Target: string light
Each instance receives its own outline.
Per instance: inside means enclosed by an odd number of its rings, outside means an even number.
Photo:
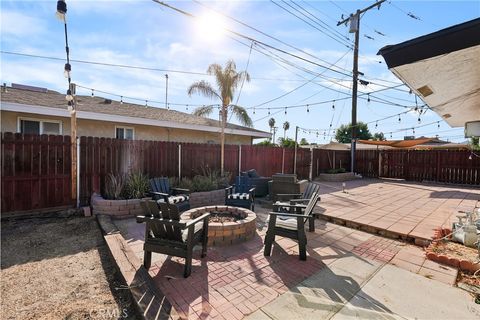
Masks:
[[[145,100],[145,107],[148,107],[148,100]]]
[[[285,107],[285,111],[284,112],[286,116],[287,113],[287,107]]]
[[[308,103],[307,105],[307,113],[309,113],[310,112]]]
[[[189,111],[189,107],[188,109],[189,105],[187,103],[186,107],[186,111]]]
[[[94,89],[91,89],[91,96],[93,99],[94,95]]]
[[[255,110],[255,106],[253,109],[253,114],[256,114]]]
[[[393,136],[391,131],[390,134],[390,138],[394,137]]]
[[[440,123],[441,122],[437,121],[437,128],[440,128]]]
[[[268,115],[270,115],[270,108],[268,108]]]
[[[399,113],[398,117],[398,121],[400,124],[401,120],[401,117]]]
[[[123,96],[121,96],[120,99],[120,104],[123,104]]]
[[[335,110],[335,101],[334,99],[332,106],[332,110]]]
[[[64,67],[64,75],[66,79],[67,77],[67,79],[71,77],[71,67],[70,63],[66,63]]]
[[[378,121],[376,121],[375,128],[378,128]]]
[[[417,120],[419,124],[421,123],[421,119],[419,115]]]
[[[367,101],[369,104],[371,100],[370,99],[370,94],[368,93]]]

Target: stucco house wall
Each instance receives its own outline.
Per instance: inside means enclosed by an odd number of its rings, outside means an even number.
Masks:
[[[77,119],[77,132],[78,136],[91,136],[98,137],[115,138],[115,130],[117,126],[134,128],[134,140],[151,140],[181,142],[204,143],[212,143],[216,144],[220,143],[220,135],[213,132],[208,132],[196,130],[190,130],[175,128],[169,128],[153,126],[110,122],[94,120],[81,119]],[[60,121],[62,124],[62,134],[66,135],[70,135],[70,118],[54,116],[48,116],[28,113],[7,111],[1,110],[1,132],[18,132],[18,119],[22,118]],[[252,136],[232,135],[226,134],[226,144],[252,144]]]

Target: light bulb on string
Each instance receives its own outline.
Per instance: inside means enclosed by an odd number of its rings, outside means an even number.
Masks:
[[[421,121],[420,115],[417,120],[420,125]]]
[[[437,128],[440,128],[440,123],[441,122],[437,121]]]
[[[399,113],[398,117],[398,121],[400,124],[401,120],[401,117]]]
[[[287,112],[287,108],[285,106],[285,112],[284,112],[286,116]]]
[[[390,136],[391,139],[393,136],[391,131]]]
[[[71,76],[71,65],[68,63],[66,63],[64,67],[64,74],[65,78],[70,78]]]
[[[145,100],[145,107],[148,107],[148,100]]]
[[[332,110],[335,110],[335,101],[334,99],[332,106]]]
[[[170,103],[167,103],[167,110],[170,110]]]
[[[376,121],[375,128],[378,128],[378,121]]]
[[[270,108],[268,108],[268,115],[270,115]]]
[[[91,96],[93,99],[94,95],[94,89],[91,89]]]
[[[71,100],[72,102],[74,98],[73,99],[72,91],[69,89],[68,88],[67,93],[65,98],[70,104]]]
[[[255,111],[255,106],[253,109],[253,114],[257,113]]]
[[[188,104],[186,106],[186,111],[188,112],[189,111]]]
[[[121,96],[120,103],[121,104],[123,104],[123,96]]]
[[[310,110],[309,109],[309,105],[307,104],[306,108],[307,106],[307,112],[308,114]]]
[[[368,95],[367,100],[368,104],[371,100],[370,99],[370,94],[368,93],[367,97]]]
[[[416,129],[412,128],[413,135],[415,135],[415,130]]]

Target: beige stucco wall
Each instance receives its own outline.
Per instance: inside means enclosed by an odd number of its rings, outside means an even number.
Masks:
[[[153,126],[139,125],[82,119],[77,119],[77,132],[78,136],[85,136],[104,137],[115,138],[115,126],[121,126],[134,128],[134,138],[137,140],[153,140],[166,141],[183,142],[206,143],[210,142],[218,144],[220,140],[219,134],[216,133],[192,130],[159,127]],[[62,122],[63,134],[68,135],[70,132],[70,118],[51,116],[47,117],[33,114],[5,111],[1,111],[1,132],[17,132],[17,122],[19,117],[43,120],[54,120]],[[251,144],[252,140],[251,136],[231,135],[226,135],[226,144]]]

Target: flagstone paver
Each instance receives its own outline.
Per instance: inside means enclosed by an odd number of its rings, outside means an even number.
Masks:
[[[458,211],[470,211],[480,206],[480,188],[458,187],[439,185],[432,185],[388,180],[370,179],[360,179],[346,182],[346,192],[342,192],[341,183],[327,182],[320,182],[322,197],[319,207],[322,215],[324,217],[343,224],[351,222],[361,225],[365,230],[386,232],[387,236],[409,238],[421,240],[428,240],[432,238],[435,229],[440,227],[451,228],[452,223],[457,221],[456,215],[463,215]]]

